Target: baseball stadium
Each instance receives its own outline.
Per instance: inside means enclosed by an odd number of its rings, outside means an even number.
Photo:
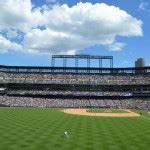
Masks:
[[[144,67],[114,68],[113,65],[113,56],[83,55],[52,55],[51,63],[51,67],[25,66],[0,66],[0,149],[3,150],[149,150],[150,146],[150,67]],[[67,63],[71,58],[75,66],[68,67]],[[86,66],[80,67],[81,60],[84,60]],[[96,67],[91,66],[92,61],[98,62]],[[57,66],[57,61],[62,62],[62,66]],[[107,67],[105,67],[105,61],[107,61]]]

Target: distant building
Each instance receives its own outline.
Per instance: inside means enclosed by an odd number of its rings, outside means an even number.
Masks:
[[[145,62],[144,58],[138,58],[135,62],[135,67],[137,68],[141,67],[145,67]]]
[[[144,58],[138,58],[135,62],[135,68],[136,68],[135,72],[138,73],[144,73],[146,71],[141,67],[145,67],[145,62]]]

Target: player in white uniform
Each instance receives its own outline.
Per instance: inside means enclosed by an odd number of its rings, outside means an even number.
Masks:
[[[66,130],[64,133],[65,138],[67,138],[68,140],[69,136],[67,131]]]

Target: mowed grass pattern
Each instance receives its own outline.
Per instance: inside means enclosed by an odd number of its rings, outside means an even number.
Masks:
[[[68,114],[66,114],[59,109],[33,108],[0,108],[0,150],[150,150],[150,119],[146,116],[147,118],[142,117],[128,118],[96,117],[84,116],[79,116]],[[68,131],[69,135],[69,139],[65,139],[63,136],[63,131]]]

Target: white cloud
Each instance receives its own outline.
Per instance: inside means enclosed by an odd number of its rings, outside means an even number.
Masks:
[[[49,28],[54,30],[66,32],[76,33],[84,36],[85,35],[89,35],[93,34],[94,37],[96,32],[97,33],[98,33],[106,35],[107,33],[109,34],[125,36],[130,36],[142,35],[141,24],[143,23],[140,21],[128,14],[124,11],[119,9],[118,7],[112,6],[107,5],[102,3],[100,4],[82,3],[78,3],[78,4],[70,8],[65,4],[61,6],[57,6],[53,8],[53,9],[49,11],[45,11],[44,14],[45,18],[47,18],[47,22],[46,22]]]
[[[76,50],[83,49],[91,46],[98,45],[105,45],[114,50],[116,49],[121,50],[124,45],[115,40],[117,36],[142,36],[142,21],[139,20],[131,16],[131,15],[115,6],[110,6],[103,3],[92,4],[90,3],[79,3],[71,8],[67,4],[61,5],[63,6],[56,5],[51,8],[44,6],[39,7],[33,9],[32,5],[31,0],[22,0],[20,3],[20,0],[7,0],[0,3],[0,28],[7,28],[18,29],[24,33],[23,47],[27,52],[42,53],[67,53],[71,54],[76,52]],[[37,27],[44,26],[46,30],[41,30]]]
[[[147,2],[141,2],[139,6],[139,9],[142,10],[147,10],[147,8],[149,5],[149,3]]]
[[[9,29],[6,31],[7,37],[11,39],[12,38],[16,38],[18,35],[17,30],[13,29]]]
[[[26,49],[30,52],[34,52],[47,53],[47,52],[52,53],[74,53],[74,49],[71,48],[73,47],[77,47],[75,46],[79,44],[76,42],[76,37],[72,37],[67,34],[66,34],[62,32],[51,31],[50,29],[43,30],[43,31],[39,29],[33,29],[33,30],[25,35],[24,43],[24,49]],[[72,40],[73,42],[75,39],[75,43],[74,41],[71,45]]]
[[[43,12],[44,17],[47,18],[46,23],[47,29],[42,31],[35,29],[25,35],[25,40],[24,44],[27,49],[37,50],[40,52],[47,52],[54,53],[67,52],[71,50],[77,50],[96,45],[108,45],[114,50],[120,50],[123,48],[123,44],[115,42],[116,36],[142,36],[142,28],[141,30],[142,22],[134,18],[130,15],[116,7],[112,6],[109,6],[105,4],[96,4],[92,5],[91,3],[79,3],[75,6],[69,8],[66,4],[61,6],[56,6],[51,10],[47,10]]]
[[[108,46],[111,51],[121,51],[125,45],[124,43],[118,43],[120,42],[116,43],[118,42],[115,43],[114,41],[114,43]]]
[[[18,51],[22,51],[22,46],[16,43],[14,43],[1,36],[0,37],[0,53],[5,53],[12,50]]]
[[[24,32],[25,32],[29,31],[32,27],[36,27],[43,22],[42,21],[41,19],[43,18],[42,15],[38,9],[33,9],[33,7],[31,3],[31,0],[7,0],[3,1],[0,1],[0,28],[11,28],[18,29]]]

